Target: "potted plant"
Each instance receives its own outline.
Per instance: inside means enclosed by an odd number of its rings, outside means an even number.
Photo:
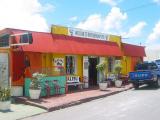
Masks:
[[[100,72],[101,76],[101,79],[99,81],[99,86],[100,90],[106,90],[107,86],[107,80],[106,82],[105,72],[107,68],[107,62],[105,59],[104,61],[96,66],[96,69]]]
[[[39,99],[41,91],[41,88],[40,83],[42,78],[47,76],[46,75],[46,74],[39,73],[37,72],[38,73],[33,73],[31,80],[29,92],[31,100],[32,99]]]
[[[0,87],[0,110],[4,110],[3,111],[5,110],[9,110],[10,109],[11,99],[11,95],[10,88],[4,88]]]
[[[122,65],[120,63],[116,63],[118,64],[115,64],[114,70],[116,74],[115,86],[117,87],[121,87],[122,83],[122,80],[120,78],[121,71],[122,69]]]

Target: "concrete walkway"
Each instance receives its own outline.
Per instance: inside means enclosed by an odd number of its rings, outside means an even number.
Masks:
[[[98,89],[88,89],[72,93],[71,93],[64,95],[54,96],[47,98],[41,98],[38,100],[31,100],[27,98],[23,97],[20,97],[16,99],[16,101],[30,105],[36,106],[44,109],[48,111],[52,111],[60,109],[71,106],[79,104],[90,101],[96,99],[104,97],[115,94],[121,92],[125,91],[132,88],[132,85],[130,84],[128,85],[126,85],[120,88],[111,87],[106,90],[107,91],[101,91],[97,88]]]
[[[7,111],[3,112],[5,111],[0,111],[0,120],[15,120],[20,119],[31,116],[36,115],[47,112],[46,110],[40,108],[27,105],[21,104],[11,104],[11,108],[10,111]]]

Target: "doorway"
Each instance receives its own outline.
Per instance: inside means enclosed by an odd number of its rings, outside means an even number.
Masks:
[[[96,66],[98,62],[98,59],[96,58],[89,58],[89,86],[96,86],[97,84],[97,71]]]

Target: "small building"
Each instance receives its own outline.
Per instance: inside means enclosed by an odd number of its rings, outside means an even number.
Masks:
[[[27,72],[26,67],[29,67],[32,72],[41,71],[48,71],[53,74],[53,70],[59,72],[59,70],[54,66],[63,67],[68,79],[76,76],[82,83],[85,76],[85,86],[86,88],[97,85],[99,81],[100,75],[96,69],[96,65],[101,62],[105,59],[108,61],[108,69],[106,72],[110,73],[114,72],[114,65],[116,60],[120,60],[123,66],[122,73],[126,74],[134,69],[135,64],[139,61],[143,61],[143,57],[145,56],[145,51],[143,46],[139,46],[123,43],[121,41],[121,36],[108,35],[87,31],[79,29],[73,29],[60,26],[52,26],[51,33],[39,32],[14,29],[7,28],[0,31],[0,67],[1,65],[0,73],[0,77],[3,73],[3,78],[0,80],[6,81],[5,84],[11,83],[12,88],[16,91],[21,91],[21,95],[22,94],[24,83],[26,77],[31,77],[31,73]]]

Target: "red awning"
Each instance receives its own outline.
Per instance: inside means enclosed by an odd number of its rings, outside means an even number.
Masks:
[[[145,51],[145,47],[144,46],[140,46],[134,45],[123,43],[122,45],[124,53],[125,56],[129,56],[138,57],[145,57],[146,55]]]
[[[46,52],[64,54],[72,54],[87,55],[104,56],[122,56],[121,50],[120,49],[116,43],[106,41],[102,41],[91,39],[75,37],[68,36],[62,35],[55,35],[43,33],[33,33],[33,43],[32,45],[24,46],[23,49],[24,51],[39,52]]]
[[[122,56],[122,54],[121,50],[117,44],[113,42],[96,40],[94,39],[82,38],[70,36],[60,35],[53,34],[49,33],[39,32],[35,32],[29,31],[32,33],[33,39],[33,43],[29,45],[22,46],[22,50],[25,51],[34,52],[49,53],[68,54],[72,54],[77,55],[77,54],[81,55],[85,55],[102,56]],[[26,32],[26,31],[14,29],[10,29],[11,32],[12,30],[12,34],[23,33],[21,32]]]

